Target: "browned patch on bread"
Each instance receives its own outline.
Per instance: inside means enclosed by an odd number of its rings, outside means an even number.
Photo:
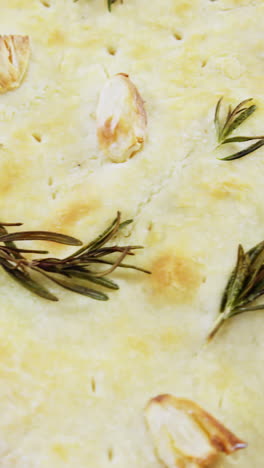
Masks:
[[[150,267],[152,274],[149,278],[152,284],[153,289],[156,295],[162,296],[183,302],[187,302],[191,299],[202,282],[201,266],[191,258],[186,256],[174,254],[167,252],[155,259],[153,263]]]
[[[41,229],[71,235],[80,238],[77,227],[78,223],[87,218],[95,211],[101,206],[101,202],[96,198],[88,200],[90,201],[76,200],[66,205],[64,209],[61,209],[57,212],[53,212],[51,217],[42,224]],[[42,247],[49,250],[54,253],[55,252],[60,252],[65,250],[65,245],[54,243],[48,242],[42,243],[38,243],[38,246],[42,245]],[[84,239],[82,235],[81,241],[85,242],[89,240],[89,232],[87,232],[87,235]]]
[[[67,230],[74,226],[83,218],[87,217],[90,213],[94,211],[101,206],[99,200],[90,200],[89,202],[83,201],[77,201],[68,206],[65,210],[60,213],[56,221],[56,225],[63,227]]]

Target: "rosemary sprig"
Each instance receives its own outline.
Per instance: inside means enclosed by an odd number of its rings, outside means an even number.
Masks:
[[[226,321],[239,314],[250,311],[264,310],[264,304],[255,304],[255,301],[264,294],[264,240],[246,252],[244,251],[243,247],[239,244],[236,265],[230,276],[222,297],[219,314],[212,330],[209,335],[208,340],[211,340]]]
[[[23,253],[34,253],[45,254],[49,252],[36,250],[18,248],[14,242],[18,240],[45,240],[70,245],[83,245],[80,241],[70,236],[44,231],[27,231],[7,234],[6,226],[17,226],[22,224],[12,224],[0,223],[0,246],[0,266],[14,279],[24,287],[39,296],[48,300],[55,301],[59,300],[38,280],[41,275],[65,289],[102,301],[108,300],[108,296],[99,289],[90,288],[92,284],[112,290],[120,288],[109,276],[117,267],[132,269],[146,273],[150,272],[134,265],[122,263],[126,256],[133,255],[135,250],[143,247],[130,245],[126,246],[107,245],[109,241],[113,241],[115,236],[123,227],[132,222],[132,219],[121,223],[121,215],[118,211],[117,216],[108,228],[94,240],[83,246],[71,255],[62,259],[56,258],[27,259]],[[117,258],[112,259],[112,254],[117,254]]]
[[[221,160],[228,161],[241,158],[255,151],[264,145],[264,136],[255,136],[251,137],[245,136],[229,137],[238,127],[254,113],[257,108],[256,105],[252,104],[253,99],[251,98],[244,100],[233,109],[229,105],[228,111],[223,123],[221,121],[220,114],[223,97],[219,99],[216,107],[214,120],[219,146],[225,144],[237,142],[244,142],[253,140],[257,141],[242,150],[223,158],[218,158]]]

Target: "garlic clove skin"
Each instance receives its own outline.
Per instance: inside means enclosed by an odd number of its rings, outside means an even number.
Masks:
[[[153,439],[158,458],[169,468],[192,468],[209,467],[215,460],[221,451],[229,455],[239,449],[244,448],[248,445],[239,439],[216,419],[191,400],[180,399],[170,395],[159,395],[149,401],[145,409],[145,414],[146,422]]]
[[[97,118],[97,133],[99,146],[106,156],[111,161],[117,163],[125,162],[143,147],[146,136],[147,122],[147,118],[143,100],[140,95],[137,89],[126,74],[120,73],[109,79],[103,88],[99,99],[96,116]]]
[[[4,93],[19,87],[22,82],[28,67],[30,55],[30,41],[28,36],[16,35],[5,35],[0,37],[0,93]]]

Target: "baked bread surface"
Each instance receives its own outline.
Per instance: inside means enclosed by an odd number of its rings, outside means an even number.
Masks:
[[[153,271],[151,277],[137,272],[115,272],[113,276],[120,284],[120,291],[112,292],[106,304],[51,287],[61,300],[53,304],[34,296],[12,281],[4,272],[0,271],[0,466],[4,468],[108,468],[157,468],[161,467],[144,423],[143,409],[149,399],[161,393],[169,393],[196,401],[249,443],[248,448],[229,457],[220,458],[216,468],[261,468],[264,457],[262,426],[264,418],[263,330],[264,312],[245,313],[229,321],[209,345],[204,343],[218,312],[220,297],[234,263],[239,242],[247,249],[263,239],[264,206],[263,199],[264,148],[235,162],[220,162],[216,156],[228,154],[228,149],[217,150],[213,119],[215,106],[221,95],[233,105],[252,96],[258,107],[256,113],[243,125],[245,134],[263,135],[264,109],[263,82],[263,2],[251,0],[126,0],[113,4],[111,15],[103,0],[8,0],[0,0],[0,34],[29,35],[31,47],[30,65],[19,89],[0,95],[0,217],[5,222],[23,221],[26,229],[47,229],[70,234],[87,241],[97,235],[120,209],[124,218],[134,218],[134,223],[126,228],[119,242],[144,245],[133,261]],[[100,93],[108,78],[118,73],[127,73],[144,100],[148,119],[147,138],[143,149],[125,162],[117,164],[107,159],[98,147],[96,131],[96,109]],[[72,249],[49,244],[51,255],[63,255]],[[34,246],[48,247],[44,242]]]

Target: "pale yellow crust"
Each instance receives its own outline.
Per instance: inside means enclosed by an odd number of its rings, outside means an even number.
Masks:
[[[0,95],[0,218],[7,222],[24,222],[24,229],[50,229],[76,236],[87,242],[102,231],[120,210],[124,218],[134,218],[134,223],[126,227],[117,241],[122,244],[145,245],[131,261],[153,270],[152,276],[125,270],[113,273],[121,289],[109,293],[110,300],[103,304],[49,285],[61,301],[51,304],[20,288],[0,270],[0,464],[5,468],[162,468],[144,423],[144,408],[149,400],[159,394],[172,394],[196,402],[248,443],[248,447],[229,456],[220,456],[215,468],[261,468],[263,461],[264,381],[263,312],[252,312],[236,317],[226,324],[209,345],[204,344],[218,312],[221,294],[235,261],[238,242],[248,249],[263,239],[264,208],[263,201],[264,148],[238,161],[224,163],[216,158],[238,149],[238,144],[218,150],[213,122],[215,106],[221,95],[233,106],[244,99],[253,97],[258,109],[242,126],[245,135],[262,135],[264,130],[263,67],[263,32],[264,2],[255,0],[144,0],[126,0],[114,3],[110,14],[104,0],[50,0],[46,2],[27,0],[0,0],[0,35],[29,36],[31,52],[27,70],[20,87]],[[143,99],[148,120],[144,145],[132,158],[115,164],[98,146],[96,112],[100,95],[107,81],[119,73],[127,74]],[[49,244],[51,255],[65,255],[73,249]],[[47,248],[46,243],[34,243],[34,247]]]

